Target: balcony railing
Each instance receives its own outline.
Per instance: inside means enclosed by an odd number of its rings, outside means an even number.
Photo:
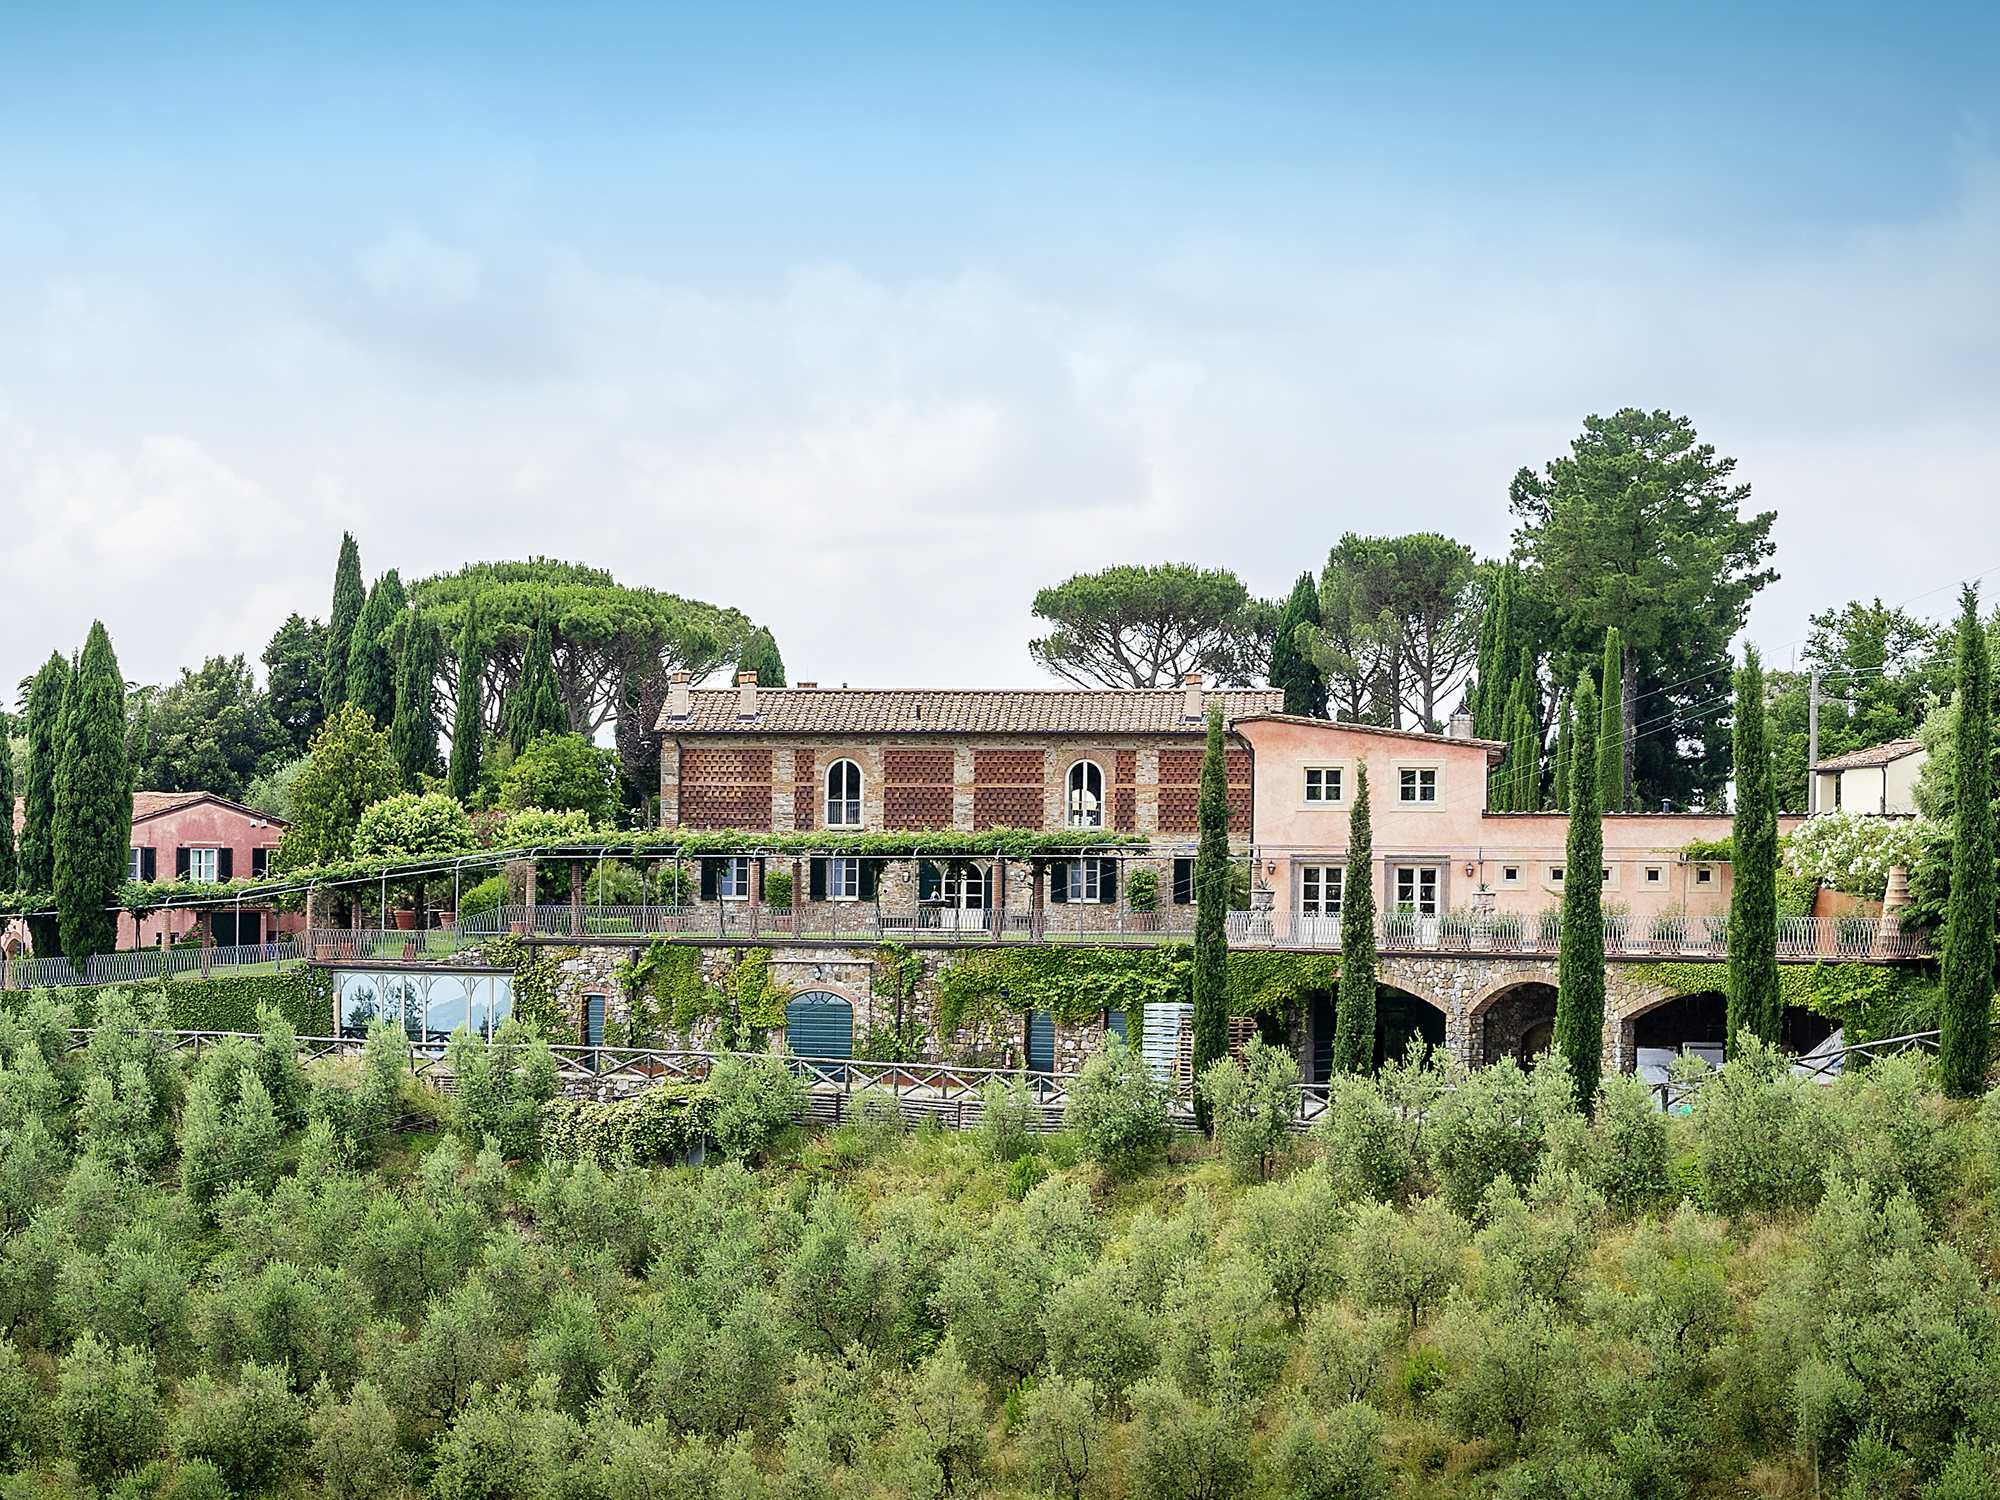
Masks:
[[[1192,935],[1195,907],[1170,906],[1163,910],[1140,913],[1112,903],[1050,904],[1036,912],[922,905],[897,912],[870,902],[810,902],[797,907],[722,901],[695,906],[633,906],[509,905],[467,917],[459,925],[460,941],[468,943],[515,931],[546,937],[593,938],[668,935],[856,940],[914,938],[965,942],[1020,941],[1044,940],[1112,942]]]
[[[17,990],[144,982],[164,978],[199,977],[279,968],[302,957],[298,942],[288,938],[270,943],[206,948],[195,946],[145,949],[93,955],[80,973],[67,958],[9,958],[0,963],[0,987]]]
[[[1492,952],[1510,954],[1556,954],[1562,945],[1560,913],[1441,914],[1432,918],[1400,913],[1379,914],[1374,925],[1378,951]],[[1783,959],[1902,959],[1928,957],[1931,949],[1923,935],[1903,931],[1896,917],[1781,918],[1778,928],[1777,955]],[[1605,954],[1613,957],[1726,958],[1728,951],[1728,921],[1724,913],[1704,916],[1608,916],[1603,921]],[[1229,913],[1228,936],[1232,947],[1341,948],[1340,918],[1272,910]]]

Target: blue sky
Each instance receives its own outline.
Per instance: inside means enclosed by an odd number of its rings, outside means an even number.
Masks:
[[[541,553],[593,562],[631,580],[738,605],[776,629],[795,677],[910,684],[1030,683],[1031,593],[1081,568],[1168,558],[1234,567],[1260,593],[1279,593],[1346,531],[1445,530],[1492,554],[1508,544],[1507,478],[1561,450],[1586,413],[1635,404],[1687,413],[1777,512],[1782,580],[1761,598],[1751,633],[1782,661],[1810,611],[1863,594],[1898,602],[1999,564],[2000,354],[2000,17],[1973,7],[1303,7],[1063,6],[9,8],[0,60],[0,627],[10,681],[103,616],[132,678],[154,681],[212,651],[255,653],[288,610],[324,615],[339,531],[355,530],[369,573]]]

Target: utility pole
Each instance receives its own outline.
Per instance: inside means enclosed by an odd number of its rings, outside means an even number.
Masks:
[[[1819,704],[1820,672],[1818,668],[1813,668],[1810,674],[1809,698],[1808,757],[1808,814],[1818,813],[1818,777],[1812,768],[1816,765],[1819,758]]]

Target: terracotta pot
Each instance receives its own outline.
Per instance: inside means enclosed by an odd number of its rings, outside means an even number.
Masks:
[[[393,913],[397,930],[408,931],[415,929],[416,921],[416,914],[414,910],[398,910]]]

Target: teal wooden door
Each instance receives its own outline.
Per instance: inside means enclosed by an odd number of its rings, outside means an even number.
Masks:
[[[787,1040],[790,1052],[799,1057],[847,1059],[853,1055],[853,1018],[851,1005],[838,995],[824,991],[808,991],[794,997],[787,1005]]]
[[[1055,1051],[1055,1027],[1051,1013],[1047,1011],[1033,1011],[1028,1018],[1027,1039],[1027,1066],[1032,1071],[1047,1073],[1054,1071]]]

